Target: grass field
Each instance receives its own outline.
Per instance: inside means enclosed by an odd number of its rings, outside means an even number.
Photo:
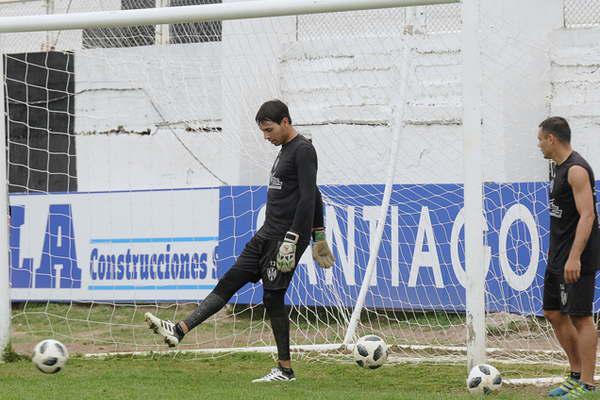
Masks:
[[[156,312],[163,318],[177,319],[187,315],[196,305],[137,305],[28,303],[13,306],[11,339],[13,348],[20,355],[28,355],[36,342],[46,338],[54,338],[64,342],[73,356],[64,371],[54,375],[43,375],[26,359],[0,365],[0,399],[128,399],[261,399],[474,399],[465,388],[465,364],[457,358],[461,354],[444,353],[445,359],[457,364],[399,363],[389,364],[378,370],[361,369],[352,363],[348,354],[294,355],[294,366],[299,381],[283,384],[251,384],[251,380],[266,374],[273,365],[271,355],[250,353],[212,357],[208,354],[185,355],[173,353],[134,358],[130,355],[101,360],[84,358],[82,354],[127,351],[155,352],[167,349],[157,336],[148,331],[143,319],[144,311]],[[194,330],[181,345],[182,349],[195,349],[260,345],[273,345],[270,326],[264,322],[261,306],[223,311]],[[426,312],[378,315],[376,326],[369,321],[374,315],[365,315],[364,325],[396,343],[416,341],[429,344],[464,343],[464,319],[462,315]],[[296,343],[318,343],[339,341],[345,331],[336,322],[336,315],[319,309],[306,315],[291,314],[292,340]],[[546,326],[538,320],[522,320],[518,326],[509,320],[510,324],[498,325],[488,331],[488,340],[500,339],[508,347],[526,344],[531,348],[549,345]],[[558,376],[565,372],[564,367],[552,367],[548,364],[524,365],[496,364],[506,378],[526,378]],[[511,387],[506,385],[499,393],[486,397],[492,399],[536,399],[544,397],[548,387]],[[395,347],[395,357],[429,356],[428,350],[408,351]],[[526,354],[511,354],[510,360],[533,360]]]
[[[153,335],[149,334],[144,319],[144,312],[149,311],[165,319],[177,320],[186,317],[195,308],[197,304],[179,304],[141,305],[89,303],[85,304],[46,303],[15,304],[13,311],[11,340],[15,351],[28,353],[38,341],[50,337],[64,341],[74,353],[87,353],[159,350],[165,346]],[[235,312],[224,310],[192,331],[191,335],[182,344],[182,349],[273,345],[269,325],[265,322],[263,306],[241,306]],[[415,327],[422,329],[429,327],[430,335],[440,336],[452,327],[460,327],[460,343],[463,338],[464,317],[460,315],[427,313],[413,314],[399,314],[377,320],[377,327],[382,335],[388,337],[395,335],[408,338],[415,331]],[[328,311],[321,310],[291,315],[291,340],[296,344],[329,343],[339,342],[344,335],[346,326],[338,324],[342,319]],[[367,324],[370,315],[365,315]],[[414,339],[410,338],[410,343],[414,343]]]
[[[251,384],[251,380],[267,372],[273,364],[272,359],[266,355],[248,353],[226,356],[209,360],[199,360],[184,356],[163,356],[156,358],[137,358],[125,357],[101,360],[76,358],[71,359],[64,370],[54,375],[46,375],[38,372],[28,359],[0,365],[0,399],[6,400],[39,399],[127,399],[242,399],[247,400],[296,399],[472,399],[477,397],[467,393],[465,386],[465,371],[463,365],[419,364],[404,364],[388,365],[376,370],[362,369],[352,364],[325,363],[296,360],[294,366],[298,378],[297,382],[270,384]],[[505,385],[501,391],[485,398],[492,399],[540,399],[545,395],[547,388],[530,386],[524,387],[512,387]],[[552,375],[562,374],[563,370],[537,366],[519,366],[499,365],[505,377]]]
[[[164,319],[178,320],[186,317],[196,307],[196,303],[178,304],[154,304],[60,303],[37,303],[13,304],[11,342],[17,352],[28,354],[38,341],[49,337],[63,341],[75,354],[164,350],[164,344],[154,335],[150,334],[144,321],[144,313],[149,311]],[[386,313],[371,310],[363,313],[357,335],[377,334],[385,338],[387,342],[400,345],[464,346],[465,334],[464,315],[440,312],[391,311]],[[270,327],[262,306],[242,306],[234,308],[228,307],[193,330],[179,348],[183,350],[274,345]],[[545,320],[538,318],[523,318],[516,320],[514,316],[500,313],[487,319],[495,323],[488,326],[488,346],[497,348],[537,350],[560,350]],[[335,309],[312,309],[292,310],[290,330],[292,344],[339,343],[345,336],[347,324]],[[532,358],[530,352],[519,355],[512,355],[509,359],[527,357],[527,361],[544,362],[553,361],[564,362],[563,357],[539,356]]]

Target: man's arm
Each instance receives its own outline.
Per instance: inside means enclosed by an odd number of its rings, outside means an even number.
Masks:
[[[316,197],[315,195],[317,188],[316,182],[317,170],[317,156],[313,146],[301,146],[296,153],[296,163],[299,191],[299,199],[292,224],[289,230],[298,234],[311,232],[315,210]],[[309,240],[311,237],[305,237],[301,240]]]
[[[576,165],[570,168],[568,172],[568,182],[572,189],[576,208],[580,217],[576,229],[575,237],[565,267],[564,275],[566,284],[575,282],[579,279],[581,271],[581,256],[585,248],[591,232],[595,217],[593,194],[588,173],[583,167]]]
[[[317,185],[316,190],[315,204],[314,213],[312,228],[313,231],[325,228],[324,227],[324,219],[323,212],[324,208],[321,193]]]

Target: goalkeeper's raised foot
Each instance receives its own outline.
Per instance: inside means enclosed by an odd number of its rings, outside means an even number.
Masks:
[[[145,320],[151,330],[156,334],[162,337],[165,343],[170,347],[176,347],[179,343],[181,339],[175,330],[175,324],[171,321],[161,319],[155,316],[152,313],[148,312],[145,315]]]

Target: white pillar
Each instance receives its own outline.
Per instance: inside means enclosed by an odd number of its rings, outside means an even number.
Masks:
[[[8,221],[8,203],[7,184],[6,151],[5,147],[0,153],[0,258],[0,358],[3,351],[9,343],[10,335],[10,321],[11,309],[9,276]],[[0,143],[6,143],[6,139],[5,110],[4,102],[5,94],[5,63],[4,54],[0,48],[0,111]]]
[[[463,85],[463,131],[464,171],[465,249],[466,286],[467,367],[469,371],[475,364],[486,362],[485,301],[485,274],[483,244],[483,228],[481,219],[483,202],[481,152],[482,121],[481,116],[481,56],[480,5],[484,0],[464,0],[462,11],[463,31],[462,29]]]
[[[56,32],[51,31],[47,31],[46,34],[46,41],[44,45],[42,46],[41,50],[44,51],[52,51],[53,49],[56,36]],[[46,0],[46,14],[49,15],[53,15],[55,12],[55,0]]]
[[[170,43],[170,24],[159,24],[161,25],[156,25],[155,30],[155,45],[166,45]],[[170,6],[170,0],[156,0],[155,7],[158,8],[165,8]]]
[[[562,0],[533,0],[525,2],[517,0],[464,0],[462,4],[463,102],[464,107],[463,128],[465,175],[465,249],[466,267],[467,349],[469,366],[485,361],[485,275],[482,214],[482,181],[516,182],[547,179],[547,167],[536,146],[537,124],[549,114],[551,84],[551,33],[562,26]]]

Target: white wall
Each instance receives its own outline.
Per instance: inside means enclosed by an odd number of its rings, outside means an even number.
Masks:
[[[462,173],[460,131],[459,44],[457,36],[415,36],[366,39],[297,42],[290,39],[278,41],[290,21],[280,19],[274,22],[254,21],[224,25],[223,43],[129,49],[87,50],[76,53],[78,172],[81,190],[193,186],[219,184],[191,158],[169,131],[158,127],[165,122],[212,120],[223,126],[223,135],[183,134],[192,151],[217,175],[229,184],[263,184],[277,150],[263,140],[253,120],[257,108],[265,100],[279,96],[289,104],[293,120],[301,133],[312,136],[320,156],[319,183],[380,183],[384,181],[388,156],[392,102],[403,103],[398,97],[404,42],[410,48],[408,96],[406,113],[407,127],[402,134],[402,165],[397,174],[396,182],[458,182]],[[131,134],[107,133],[120,127]],[[135,134],[150,129],[152,137]]]
[[[524,2],[518,0],[482,1],[481,35],[482,89],[483,144],[487,153],[484,159],[484,171],[495,170],[494,176],[484,175],[488,180],[507,181],[526,181],[547,179],[548,168],[537,147],[537,124],[548,116],[550,104],[548,95],[551,87],[550,61],[551,34],[562,27],[563,0],[531,0]],[[545,12],[540,15],[540,8]]]
[[[396,178],[396,182],[454,182],[463,165],[456,165],[460,160],[460,132],[456,127],[461,115],[458,58],[458,42],[456,36],[406,36],[384,38],[306,41],[294,43],[282,58],[282,91],[302,131],[312,136],[320,156],[320,183],[384,183],[391,135],[392,103],[406,103],[405,119],[408,125],[402,134],[401,153],[403,159]],[[397,99],[402,82],[402,65],[405,61],[409,63],[407,95],[405,99]],[[403,47],[409,46],[409,60],[403,60]]]
[[[186,127],[202,128],[221,127],[221,46],[217,43],[125,49],[97,49],[78,52],[75,57],[76,93],[76,141],[79,190],[131,189],[173,187],[210,186],[221,184],[193,156],[199,157],[207,168],[226,176],[231,164],[222,163],[222,154],[226,151],[227,143],[221,132],[189,131]],[[227,175],[237,176],[237,169]]]
[[[600,179],[600,28],[567,31],[558,31],[551,38],[552,45],[551,49],[552,65],[551,109],[550,114],[563,116],[570,122],[572,133],[572,144],[590,163],[596,174],[596,179]]]
[[[262,140],[252,118],[262,101],[278,96],[289,103],[292,116],[300,132],[312,136],[320,156],[319,183],[383,183],[388,158],[392,104],[406,104],[406,129],[402,132],[401,161],[395,179],[397,183],[460,183],[462,174],[462,116],[460,34],[404,35],[397,32],[364,39],[354,31],[350,38],[340,38],[349,20],[330,21],[331,29],[339,33],[329,37],[306,22],[310,19],[289,17],[223,23],[223,42],[186,45],[76,51],[76,122],[79,188],[85,190],[202,186],[264,183],[276,150]],[[547,167],[536,149],[535,136],[538,123],[549,114],[565,115],[574,127],[574,144],[599,171],[600,157],[593,150],[598,148],[597,77],[599,29],[571,31],[561,30],[561,0],[544,0],[545,16],[537,12],[540,0],[535,0],[515,13],[511,2],[487,2],[482,29],[484,142],[484,179],[488,181],[525,181],[546,179]],[[399,99],[402,65],[408,61],[407,98]],[[222,133],[185,131],[185,127],[223,127]],[[296,40],[296,32],[312,32],[314,40]],[[406,24],[405,13],[390,13]],[[409,60],[402,58],[405,44],[409,49]],[[151,135],[138,134],[149,129]]]

